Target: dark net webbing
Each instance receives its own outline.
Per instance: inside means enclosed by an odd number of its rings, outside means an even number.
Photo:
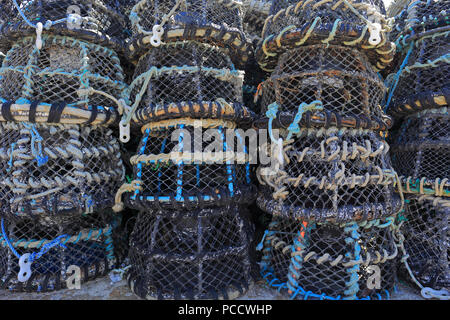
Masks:
[[[57,36],[49,36],[43,35],[43,49],[37,50],[34,37],[26,37],[15,43],[11,49],[6,54],[3,65],[0,71],[0,96],[3,100],[28,102],[33,101],[50,104],[63,101],[68,105],[84,109],[95,107],[108,109],[117,107],[115,101],[97,92],[89,92],[89,87],[114,97],[119,98],[125,87],[123,72],[117,54],[113,51],[104,47],[72,38]]]
[[[450,2],[447,0],[421,0],[417,1],[411,1],[406,11],[408,15],[405,15],[405,33],[411,32],[411,30],[418,32],[443,27],[449,25],[449,20],[448,13],[450,9]]]
[[[409,267],[417,281],[423,286],[432,288],[437,290],[450,288],[449,247],[449,235],[448,231],[449,225],[450,201],[437,198],[426,198],[414,196],[408,196],[405,205],[405,210],[400,218],[403,222],[402,231],[405,237],[404,247],[407,255],[409,256],[407,260]],[[406,278],[411,280],[410,275],[403,264],[400,273]]]
[[[322,101],[324,111],[334,112],[342,116],[362,116],[369,117],[374,116],[381,118],[383,114],[380,104],[384,95],[385,87],[368,61],[364,54],[355,49],[339,46],[313,45],[290,50],[280,56],[277,67],[269,79],[264,82],[262,88],[261,109],[265,114],[269,105],[276,101],[280,106],[279,111],[295,115],[301,103],[310,103],[316,100]]]
[[[81,283],[106,275],[110,269],[121,262],[124,258],[124,243],[117,230],[120,218],[107,211],[81,216],[75,216],[61,223],[50,219],[38,223],[28,218],[18,219],[2,219],[3,228],[0,246],[0,288],[14,291],[43,292],[63,289],[67,287],[67,281],[74,272],[69,268],[74,265],[80,269]],[[41,256],[34,260],[31,266],[31,277],[25,282],[18,282],[19,260],[5,241],[5,235],[18,254],[44,252]],[[44,250],[54,239],[59,239],[58,245],[52,246],[50,250]]]
[[[0,5],[0,23],[3,22],[0,34],[0,38],[3,44],[6,48],[14,41],[18,40],[24,36],[36,34],[36,29],[37,23],[41,22],[45,27],[52,25],[48,29],[44,27],[43,34],[47,33],[68,36],[73,36],[77,38],[107,46],[119,50],[123,50],[123,41],[126,37],[126,21],[123,15],[118,12],[117,9],[112,6],[114,1],[90,0],[16,0],[23,14],[29,20],[25,21],[15,6],[13,0],[4,0]],[[33,26],[29,26],[28,22]]]
[[[130,161],[133,165],[134,178],[140,181],[141,189],[135,191],[127,196],[129,206],[143,210],[147,210],[159,205],[166,208],[191,205],[224,204],[231,202],[238,203],[249,203],[253,198],[253,187],[251,183],[250,168],[247,159],[233,157],[227,161],[221,157],[214,160],[213,156],[226,151],[227,147],[231,149],[231,141],[227,139],[227,128],[195,128],[191,126],[175,125],[171,127],[146,130],[138,148],[138,154]],[[239,150],[240,135],[233,130],[235,145],[234,151],[247,154],[247,150]],[[212,140],[201,139],[209,136],[217,141],[218,149],[207,152]],[[177,154],[182,152],[190,155],[197,151],[199,157],[176,158]]]
[[[238,115],[237,107],[242,108],[242,97],[243,73],[235,69],[228,55],[220,48],[192,41],[190,42],[179,42],[167,44],[157,49],[151,50],[140,58],[135,70],[134,80],[125,92],[130,104],[136,103],[135,100],[138,93],[143,92],[137,108],[138,113],[142,110],[146,112],[156,112],[160,111],[170,104],[174,104],[179,106],[196,103],[208,105],[212,102],[222,101],[235,106],[235,111]],[[207,106],[202,117],[208,117]]]
[[[393,192],[395,179],[388,153],[389,148],[386,142],[370,130],[302,129],[291,144],[286,145],[284,152],[285,156],[288,160],[274,175],[268,166],[260,166],[259,171],[260,182],[264,185],[260,192],[258,204],[263,210],[286,217],[294,217],[319,221],[329,220],[340,221],[364,220],[390,216],[400,208],[400,202],[398,198]]]
[[[172,15],[167,23],[169,28],[183,28],[187,26],[200,26],[215,25],[219,27],[224,25],[230,28],[234,28],[238,30],[242,30],[242,8],[236,1],[234,5],[229,5],[233,1],[225,0],[215,1],[209,0],[203,1],[191,0],[181,1],[180,5],[173,16]],[[164,16],[167,15],[177,2],[176,0],[164,0],[160,1],[148,0],[135,11],[138,17],[140,26],[146,31],[151,31],[155,24],[160,24]],[[139,31],[134,24],[133,32],[139,35]]]
[[[411,177],[412,183],[424,178],[431,184],[437,179],[441,181],[450,178],[450,120],[446,108],[440,109],[432,109],[416,114],[410,116],[404,119],[400,127],[392,134],[391,154],[393,165],[400,176]],[[446,188],[448,191],[449,187],[447,182]]]
[[[448,53],[450,49],[447,33],[439,33],[422,38],[414,42],[412,48],[408,45],[404,47],[404,55],[405,59],[400,59],[403,64],[408,56],[407,62],[402,70],[388,110],[393,115],[400,118],[406,114],[422,109],[431,108],[444,107],[450,99],[448,76],[450,72],[450,65],[448,61]],[[409,56],[405,53],[408,52]]]
[[[219,297],[232,298],[248,286],[250,267],[248,248],[249,244],[252,239],[251,228],[243,210],[236,207],[223,207],[188,211],[161,211],[141,212],[137,220],[131,237],[130,248],[131,269],[129,270],[128,281],[133,291],[140,297],[150,299],[215,299]]]
[[[331,224],[314,224],[297,220],[278,218],[274,218],[270,226],[265,242],[262,270],[263,277],[269,282],[271,286],[280,288],[283,292],[292,298],[305,299],[375,299],[388,298],[394,287],[396,276],[396,262],[397,250],[394,240],[392,226],[384,220],[377,220],[365,225],[357,225],[354,221],[342,226]],[[379,289],[370,287],[368,279],[371,275],[373,266],[379,267],[380,277]]]
[[[2,178],[0,184],[0,201],[3,215],[11,217],[33,217],[39,220],[46,219],[63,222],[84,212],[89,212],[113,206],[114,200],[114,195],[124,178],[124,170],[119,150],[119,143],[113,136],[111,130],[105,127],[92,127],[73,125],[56,125],[1,122],[0,126],[2,133],[0,137],[0,174]]]
[[[265,23],[262,34],[263,41],[257,53],[259,63],[267,69],[271,69],[275,66],[279,55],[288,49],[300,46],[323,43],[328,45],[332,44],[344,46],[356,47],[368,56],[369,61],[380,70],[385,68],[392,60],[396,47],[387,40],[387,33],[391,28],[389,22],[386,18],[383,2],[379,0],[360,0],[349,2],[345,2],[337,0],[327,1],[290,1],[282,0],[272,2],[271,12]]]

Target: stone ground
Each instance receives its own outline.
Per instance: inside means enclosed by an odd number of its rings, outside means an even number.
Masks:
[[[63,290],[51,293],[12,293],[4,290],[0,290],[0,300],[140,300],[129,289],[125,281],[111,283],[109,277],[105,277],[82,285],[81,290]],[[270,289],[262,282],[258,282],[250,287],[246,295],[237,300],[283,300],[287,298],[279,294],[274,290]],[[396,293],[393,293],[392,300],[423,300],[419,291],[409,286],[403,284],[399,284]]]

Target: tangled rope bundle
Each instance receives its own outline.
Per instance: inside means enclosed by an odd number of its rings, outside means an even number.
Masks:
[[[202,209],[186,211],[181,210],[169,211],[141,212],[137,220],[135,228],[131,236],[131,248],[130,259],[132,264],[128,274],[128,282],[132,291],[143,299],[232,299],[242,294],[249,284],[249,275],[250,265],[248,251],[248,246],[252,236],[252,228],[244,211],[234,206],[218,208]]]

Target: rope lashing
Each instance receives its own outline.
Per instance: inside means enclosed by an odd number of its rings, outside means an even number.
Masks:
[[[297,134],[300,132],[300,128],[299,123],[301,120],[305,112],[309,111],[313,112],[314,111],[319,111],[323,110],[323,105],[321,101],[317,100],[314,101],[308,104],[304,102],[299,105],[298,110],[294,118],[293,122],[289,125],[288,130],[289,132],[286,139],[288,141],[291,139],[293,134]]]
[[[39,167],[43,165],[48,162],[48,156],[43,156],[42,145],[43,139],[39,134],[35,126],[36,125],[32,125],[25,123],[23,123],[24,127],[28,129],[31,135],[31,151],[33,156],[36,160]],[[36,143],[37,145],[38,149],[37,151],[36,149]]]
[[[54,21],[48,20],[47,20],[44,25],[42,22],[38,22],[36,25],[31,22],[25,15],[21,8],[18,4],[16,0],[12,0],[16,8],[23,19],[29,26],[36,29],[36,46],[38,50],[42,50],[42,33],[43,29],[49,30],[53,25],[61,23],[70,19],[68,17]],[[71,20],[76,19],[73,15],[69,15]]]
[[[18,280],[21,282],[26,282],[31,276],[31,264],[40,258],[54,247],[60,246],[66,249],[68,248],[62,242],[71,236],[63,235],[59,236],[45,245],[43,245],[39,252],[27,253],[21,256],[15,249],[11,243],[6,233],[4,226],[4,219],[2,219],[1,222],[2,235],[7,245],[15,256],[19,259],[20,270],[18,274]]]
[[[163,16],[160,24],[154,24],[151,32],[144,30],[142,26],[139,24],[140,20],[139,16],[137,12],[139,10],[146,10],[142,7],[149,1],[147,0],[142,0],[136,4],[133,8],[130,15],[130,19],[133,24],[138,30],[139,33],[146,35],[152,35],[150,42],[152,46],[157,47],[161,46],[161,37],[164,33],[164,28],[163,28],[170,18],[174,15],[176,11],[184,0],[177,0],[175,4],[169,12]]]
[[[64,234],[52,240],[42,239],[44,240],[28,240],[20,239],[12,243],[8,237],[4,225],[4,218],[1,221],[1,228],[3,240],[0,243],[1,245],[6,244],[12,252],[19,260],[20,271],[18,275],[18,279],[21,283],[27,281],[31,276],[31,264],[35,261],[39,259],[53,248],[60,247],[67,249],[66,244],[69,243],[76,244],[80,241],[95,241],[99,240],[101,236],[105,237],[104,243],[105,243],[108,259],[113,259],[113,242],[111,237],[113,228],[117,226],[117,221],[110,225],[108,225],[106,229],[93,229],[80,231],[79,233],[72,236]],[[20,247],[25,249],[32,248],[41,249],[37,252],[23,254],[21,256],[14,247]]]

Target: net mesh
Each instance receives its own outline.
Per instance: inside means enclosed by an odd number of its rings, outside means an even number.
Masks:
[[[450,161],[449,156],[450,152],[449,119],[447,108],[441,109],[430,109],[410,116],[405,118],[401,126],[392,136],[393,141],[392,146],[391,153],[393,165],[399,175],[403,176],[404,181],[408,180],[405,192],[422,193],[430,194],[438,192],[440,196],[448,195],[450,184],[447,180],[450,178]],[[421,188],[420,184],[426,188]]]
[[[157,211],[140,213],[131,236],[130,249],[131,268],[128,277],[128,282],[132,290],[140,297],[151,299],[201,299],[234,298],[238,295],[243,293],[248,286],[249,281],[250,265],[248,254],[249,244],[252,238],[251,227],[246,216],[246,212],[236,207],[225,207],[208,209],[187,211]]]
[[[271,224],[265,239],[264,255],[262,264],[262,273],[269,285],[277,288],[292,298],[307,299],[377,299],[388,298],[393,289],[396,278],[396,265],[397,249],[394,237],[394,229],[392,225],[392,219],[382,220],[376,220],[359,225],[355,222],[342,225],[328,224],[316,224],[290,219],[275,217]],[[379,282],[373,282],[376,273],[379,277]]]
[[[4,0],[0,5],[0,22],[3,22],[0,34],[1,41],[4,46],[25,36],[36,34],[35,26],[40,22],[45,26],[43,34],[50,33],[71,36],[110,47],[123,52],[123,41],[126,36],[124,32],[126,28],[125,18],[116,10],[111,6],[114,1],[90,0],[16,0],[23,15],[27,18],[27,22],[22,16],[19,11],[15,6],[13,0]],[[52,22],[49,29],[48,21]]]
[[[161,1],[147,0],[142,0],[133,9],[130,15],[132,23],[134,40],[130,48],[133,53],[138,53],[147,47],[155,25],[162,25],[164,30],[161,38],[162,42],[189,40],[197,40],[204,43],[215,44],[230,50],[230,54],[235,61],[239,63],[246,61],[251,49],[243,30],[242,15],[242,3],[234,0],[207,1],[187,0],[165,0]],[[174,7],[175,9],[172,15],[168,15]]]
[[[350,46],[355,46],[366,54],[371,62],[379,69],[385,68],[392,60],[396,48],[387,39],[386,31],[391,30],[385,15],[383,0],[358,0],[350,2],[345,2],[337,0],[325,1],[291,1],[281,0],[272,2],[272,6],[269,17],[266,21],[262,33],[264,41],[261,49],[257,54],[259,63],[268,70],[275,66],[279,54],[289,48],[320,43]],[[379,39],[375,42],[375,34],[370,30],[376,22],[380,27]]]
[[[293,115],[297,113],[299,105],[303,103],[310,103],[316,100],[322,101],[324,111],[336,113],[342,116],[353,116],[382,118],[384,115],[380,106],[385,91],[385,87],[363,54],[359,53],[356,49],[338,46],[313,45],[290,50],[281,56],[277,67],[269,79],[262,84],[261,110],[265,113],[274,101],[280,106],[280,112]]]
[[[426,108],[444,107],[450,99],[448,76],[450,72],[450,65],[448,59],[448,53],[450,49],[447,33],[440,33],[421,38],[414,42],[405,66],[401,71],[398,81],[397,87],[393,93],[392,101],[389,106],[388,112],[397,117],[402,117],[406,114]]]
[[[449,25],[448,14],[450,7],[450,2],[446,0],[420,0],[418,1],[412,1],[409,5],[407,10],[407,14],[405,18],[405,32],[410,32],[410,30],[414,30],[416,32],[437,28]]]
[[[414,276],[422,286],[430,287],[437,290],[450,288],[449,247],[449,236],[448,229],[449,225],[450,201],[438,198],[426,197],[419,197],[410,195],[406,201],[404,216],[401,217],[403,221],[403,233],[405,237],[404,247],[408,256],[407,262]],[[405,278],[410,279],[407,271],[402,264],[401,273]]]
[[[238,131],[231,130],[232,140],[227,137],[230,133],[227,129],[222,127],[202,128],[200,122],[198,126],[175,124],[171,127],[163,126],[146,129],[138,149],[138,154],[130,160],[134,168],[134,176],[140,188],[136,187],[127,199],[129,206],[143,210],[147,210],[156,206],[170,207],[187,206],[191,205],[198,206],[209,205],[221,203],[246,203],[252,200],[253,185],[251,183],[250,168],[245,148],[241,149],[243,141]],[[212,138],[215,142],[211,144]],[[227,156],[226,152],[230,152]]]
[[[346,221],[374,219],[393,215],[400,207],[400,202],[393,192],[395,177],[388,154],[389,148],[386,142],[378,137],[373,131],[367,130],[335,129],[302,129],[296,138],[285,144],[283,153],[285,161],[283,165],[260,166],[258,170],[258,179],[263,186],[259,196],[258,204],[263,210],[287,217],[293,217],[318,221],[331,220],[341,222]]]
[[[243,72],[236,70],[228,55],[219,48],[195,42],[178,42],[165,45],[157,49],[149,51],[146,55],[142,56],[135,70],[134,80],[124,95],[130,99],[129,103],[137,104],[137,117],[146,119],[152,114],[152,121],[157,121],[154,115],[164,114],[168,117],[171,109],[177,109],[179,114],[172,113],[169,118],[188,116],[196,118],[204,118],[221,117],[236,119],[249,117],[249,113],[242,103]],[[221,105],[222,112],[213,111],[213,105]],[[182,112],[184,107],[190,107],[189,114]],[[141,123],[148,122],[140,118]],[[135,100],[136,95],[140,100]],[[160,116],[159,119],[165,118]]]
[[[87,215],[78,215],[62,223],[55,220],[48,220],[41,223],[29,218],[13,219],[2,219],[3,227],[3,236],[0,242],[0,288],[12,291],[45,292],[63,289],[69,284],[75,284],[71,279],[74,265],[80,269],[80,279],[81,283],[92,280],[98,277],[105,276],[114,265],[122,261],[125,253],[119,249],[125,245],[118,243],[122,240],[117,234],[120,217],[106,211]],[[18,282],[19,266],[19,260],[5,241],[5,236],[20,256],[26,253],[39,253],[31,265],[31,277],[25,282]]]
[[[87,212],[113,206],[114,200],[114,195],[124,178],[124,170],[117,141],[112,135],[112,131],[104,127],[89,127],[73,125],[55,125],[0,122],[2,134],[0,138],[0,174],[2,178],[0,185],[0,199],[3,215],[13,218],[20,217],[29,217],[38,221],[47,219],[63,222],[82,212]]]
[[[244,0],[243,3],[244,12],[243,25],[244,31],[254,44],[258,43],[262,40],[261,35],[264,25],[265,21],[269,14],[271,6],[271,1],[261,0]]]
[[[112,50],[93,44],[66,37],[54,36],[43,36],[43,48],[39,51],[35,46],[35,37],[28,37],[17,42],[7,54],[0,72],[0,96],[3,100],[28,102],[35,101],[52,104],[58,101],[64,101],[69,106],[77,107],[81,109],[88,109],[92,107],[109,108],[116,106],[115,101],[104,95],[105,94],[118,98],[126,86],[123,80],[123,75],[118,56]],[[95,92],[90,91],[92,88]]]

